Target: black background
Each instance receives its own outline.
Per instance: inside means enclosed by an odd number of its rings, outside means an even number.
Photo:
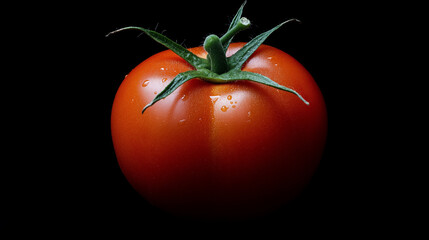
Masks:
[[[389,51],[385,40],[394,33],[391,19],[397,13],[388,6],[379,6],[369,3],[337,3],[260,1],[250,0],[242,13],[252,21],[252,28],[237,35],[236,41],[246,41],[290,18],[299,18],[303,24],[292,23],[284,26],[269,37],[266,43],[290,54],[305,66],[315,79],[325,98],[328,111],[328,136],[326,148],[319,168],[309,186],[297,200],[266,217],[240,222],[206,222],[177,218],[151,206],[130,187],[117,165],[110,134],[110,112],[115,93],[125,75],[143,60],[165,48],[137,31],[124,32],[105,38],[106,34],[118,28],[134,25],[157,30],[187,47],[200,46],[208,34],[223,35],[241,3],[240,1],[218,1],[210,4],[181,1],[163,2],[116,2],[88,5],[83,4],[50,6],[37,5],[42,11],[34,12],[27,5],[29,14],[17,14],[26,20],[26,26],[13,27],[8,39],[16,48],[16,54],[10,57],[12,81],[16,105],[7,108],[10,112],[10,141],[6,148],[11,157],[4,168],[7,196],[1,225],[6,229],[17,229],[25,231],[73,233],[91,230],[107,234],[114,231],[167,234],[172,233],[191,234],[202,230],[206,235],[217,234],[223,235],[232,230],[236,233],[270,233],[288,235],[294,232],[306,234],[313,233],[344,234],[353,235],[381,229],[393,222],[401,210],[391,211],[393,204],[388,196],[398,181],[391,178],[389,158],[386,152],[393,146],[383,144],[403,130],[390,131],[394,125],[386,115],[397,106],[394,98],[389,93],[391,84],[386,83],[384,59]]]

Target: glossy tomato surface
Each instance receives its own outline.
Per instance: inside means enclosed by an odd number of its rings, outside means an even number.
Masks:
[[[276,209],[297,196],[310,180],[318,165],[323,151],[327,132],[327,120],[325,104],[321,92],[309,72],[295,59],[278,49],[262,44],[243,66],[242,70],[262,74],[276,82],[299,92],[310,104],[304,104],[296,95],[257,83],[245,81],[223,84],[208,83],[199,79],[191,79],[166,98],[151,106],[142,114],[142,110],[178,73],[193,70],[192,66],[169,50],[154,55],[140,64],[127,75],[117,92],[112,108],[111,125],[114,148],[121,169],[132,186],[152,204],[170,213],[188,216],[210,218],[239,218],[262,215]],[[232,43],[226,55],[231,56],[245,43]],[[202,47],[188,49],[202,58],[208,55]]]

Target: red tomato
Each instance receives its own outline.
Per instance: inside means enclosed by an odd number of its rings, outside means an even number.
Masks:
[[[296,90],[309,102],[308,106],[293,94],[254,82],[244,81],[222,84],[209,83],[199,79],[191,79],[170,95],[149,108],[142,115],[142,109],[178,74],[194,68],[170,50],[161,52],[144,61],[128,74],[121,85],[114,100],[111,119],[111,127],[114,147],[120,167],[130,184],[152,204],[170,213],[187,216],[211,218],[239,218],[264,214],[276,209],[296,197],[309,181],[319,163],[324,147],[327,130],[327,118],[325,105],[321,92],[309,72],[291,56],[271,46],[261,45],[243,66],[242,70],[261,74],[284,86]],[[226,56],[232,55],[245,43],[231,43]],[[188,49],[198,56],[205,58],[207,54],[203,47]]]

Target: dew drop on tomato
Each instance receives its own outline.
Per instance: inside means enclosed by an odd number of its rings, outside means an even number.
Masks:
[[[149,80],[145,80],[144,82],[143,80],[142,87],[144,87],[149,86],[147,85],[151,82]]]
[[[220,97],[221,96],[210,96],[210,98],[212,102],[212,104],[215,104],[217,102]]]
[[[181,125],[184,125],[186,121],[186,119],[182,119],[178,121],[180,122],[177,124]]]

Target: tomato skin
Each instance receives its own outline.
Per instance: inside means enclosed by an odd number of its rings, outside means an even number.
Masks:
[[[265,214],[290,201],[306,186],[318,165],[324,148],[327,130],[327,120],[326,109],[322,94],[312,77],[304,67],[289,55],[273,47],[262,44],[244,65],[242,70],[261,74],[280,84],[293,89],[300,93],[311,105],[305,105],[296,95],[254,82],[244,81],[222,84],[213,84],[197,79],[190,80],[166,98],[147,109],[142,116],[141,111],[178,73],[193,70],[192,66],[169,50],[154,55],[143,62],[129,73],[118,90],[112,107],[111,126],[113,143],[118,162],[125,176],[132,186],[152,204],[174,214],[208,218],[241,218]],[[242,47],[245,43],[231,43],[226,56],[231,55]],[[188,49],[198,56],[205,57],[207,53],[202,47]]]

